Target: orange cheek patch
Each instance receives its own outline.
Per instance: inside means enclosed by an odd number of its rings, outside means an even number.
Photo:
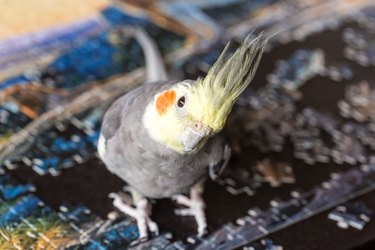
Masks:
[[[171,90],[167,90],[158,96],[158,97],[156,101],[156,108],[158,112],[160,115],[164,115],[167,111],[170,106],[174,103],[176,98],[176,94],[175,91]]]

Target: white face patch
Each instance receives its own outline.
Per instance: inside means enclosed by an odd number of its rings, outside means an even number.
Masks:
[[[102,160],[106,152],[106,141],[103,135],[101,133],[98,141],[98,146],[97,148],[100,159],[101,158]]]

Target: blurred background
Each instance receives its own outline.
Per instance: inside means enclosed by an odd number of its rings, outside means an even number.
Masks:
[[[53,0],[0,0],[0,155],[0,249],[304,249],[373,249],[375,245],[375,222],[373,218],[375,186],[375,3],[370,0],[230,0],[144,0],[140,1],[120,0]],[[206,182],[206,195],[209,234],[197,238],[194,219],[175,216],[173,212],[176,204],[169,200],[156,201],[153,216],[162,233],[137,246],[129,246],[139,235],[134,221],[114,208],[108,194],[117,191],[124,197],[124,182],[108,172],[96,155],[96,148],[102,117],[109,105],[118,97],[145,81],[144,52],[129,30],[140,26],[154,39],[164,58],[172,79],[195,79],[206,74],[227,42],[231,41],[231,50],[235,49],[249,33],[265,35],[271,37],[253,83],[240,98],[231,114],[224,132],[232,148],[233,154],[229,165],[219,180]]]

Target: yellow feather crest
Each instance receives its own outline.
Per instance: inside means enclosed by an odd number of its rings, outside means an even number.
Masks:
[[[197,119],[209,126],[215,131],[220,131],[225,124],[226,119],[239,95],[245,90],[252,80],[254,76],[258,66],[268,39],[263,39],[262,34],[252,40],[250,33],[242,44],[232,55],[228,55],[229,42],[226,46],[216,62],[208,72],[205,78],[197,80],[191,87],[190,107],[192,111],[199,110],[199,112],[194,112]]]

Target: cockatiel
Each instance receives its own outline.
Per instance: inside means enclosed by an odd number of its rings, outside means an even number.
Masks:
[[[134,34],[145,52],[148,74],[152,81],[130,91],[115,101],[106,113],[103,120],[98,147],[98,153],[108,169],[129,184],[135,207],[123,203],[119,196],[114,195],[114,205],[122,211],[136,219],[141,238],[148,236],[148,230],[157,234],[159,228],[151,219],[151,206],[147,198],[173,198],[178,203],[189,208],[176,210],[176,214],[194,216],[198,225],[198,234],[202,235],[205,231],[207,226],[204,210],[205,206],[202,196],[203,188],[203,183],[210,169],[227,162],[230,156],[230,150],[219,133],[223,128],[227,118],[236,100],[251,82],[258,66],[267,40],[259,36],[252,40],[248,36],[244,42],[232,55],[228,55],[228,44],[205,78],[178,82],[166,80],[165,70],[155,45],[143,30],[138,28]],[[190,191],[190,198],[184,195]]]

